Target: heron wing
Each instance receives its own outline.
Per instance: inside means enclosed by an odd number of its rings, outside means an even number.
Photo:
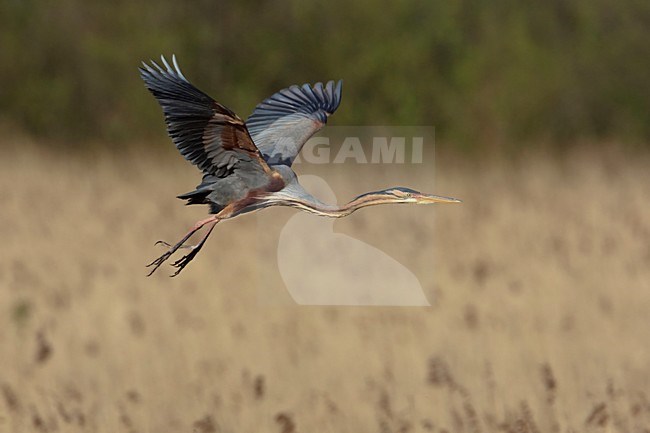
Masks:
[[[319,82],[314,85],[304,84],[300,86],[294,85],[278,92],[262,102],[257,106],[246,122],[249,131],[254,141],[266,160],[271,165],[282,164],[290,166],[307,140],[327,123],[327,117],[335,112],[341,101],[342,80],[337,82],[330,81],[325,85]]]
[[[163,67],[152,61],[150,65],[144,63],[139,72],[146,86],[158,101],[163,109],[168,133],[181,154],[190,162],[207,174],[221,178],[229,176],[237,169],[270,173],[270,169],[250,136],[245,124],[236,114],[195,87],[185,78],[177,64],[175,56],[172,57],[173,69],[165,58],[161,56]]]

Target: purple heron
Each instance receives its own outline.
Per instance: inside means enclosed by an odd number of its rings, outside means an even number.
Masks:
[[[203,171],[203,180],[193,191],[177,196],[188,204],[205,204],[209,206],[211,216],[196,223],[179,242],[173,245],[160,241],[156,242],[168,246],[167,251],[148,265],[151,275],[181,247],[189,248],[190,252],[172,264],[177,269],[172,276],[178,275],[198,254],[216,225],[220,221],[271,206],[289,206],[318,215],[335,218],[344,217],[363,207],[382,204],[401,203],[431,204],[436,203],[458,203],[458,199],[426,194],[401,186],[362,194],[340,207],[321,202],[306,191],[299,183],[291,165],[307,140],[327,123],[328,118],[340,105],[342,82],[329,81],[325,84],[294,86],[281,90],[259,104],[245,122],[232,111],[192,85],[182,73],[174,55],[172,59],[173,68],[161,55],[162,66],[153,61],[139,69],[146,86],[161,105],[169,135],[182,156]],[[206,226],[206,232],[196,245],[184,246],[189,238]]]

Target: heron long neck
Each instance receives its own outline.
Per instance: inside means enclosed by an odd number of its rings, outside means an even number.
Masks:
[[[376,193],[367,193],[357,197],[346,204],[342,206],[331,205],[322,202],[312,197],[311,199],[292,199],[288,201],[287,205],[318,215],[334,218],[339,218],[344,217],[364,207],[382,204],[396,203],[397,201],[384,196],[381,196]]]

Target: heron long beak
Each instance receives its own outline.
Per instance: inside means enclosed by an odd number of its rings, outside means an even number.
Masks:
[[[458,199],[454,198],[434,195],[426,194],[420,194],[415,196],[416,202],[419,204],[445,203],[461,203],[462,201]]]

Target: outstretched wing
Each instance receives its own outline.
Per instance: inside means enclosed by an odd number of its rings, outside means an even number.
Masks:
[[[341,98],[342,80],[335,85],[334,81],[329,81],[325,86],[319,82],[312,86],[305,84],[301,86],[294,85],[278,92],[258,105],[246,122],[249,131],[254,141],[268,163],[272,165],[280,164],[291,165],[307,140],[327,123],[327,117],[335,112],[340,103]]]
[[[144,63],[139,69],[146,86],[160,103],[164,113],[168,133],[181,154],[190,162],[207,174],[222,178],[227,176],[237,169],[270,173],[270,169],[251,138],[244,122],[233,112],[190,84],[181,71],[174,56],[172,56],[173,69],[161,55],[162,67],[152,60],[150,65]]]

